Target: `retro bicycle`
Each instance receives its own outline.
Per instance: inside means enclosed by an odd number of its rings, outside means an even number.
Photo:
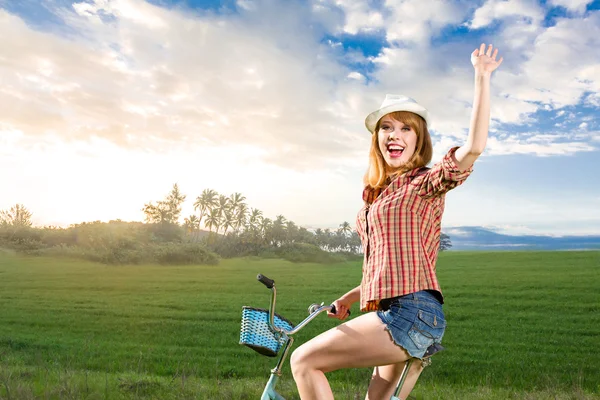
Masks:
[[[268,310],[246,306],[242,306],[242,317],[240,337],[240,343],[256,351],[262,355],[275,358],[283,347],[283,349],[275,367],[271,371],[270,377],[261,396],[261,400],[286,400],[274,389],[281,374],[282,367],[287,357],[294,340],[292,336],[304,327],[317,316],[326,310],[336,314],[335,305],[312,304],[308,309],[309,315],[296,326],[282,316],[275,313],[276,299],[276,289],[274,280],[258,273],[257,280],[271,290],[270,306]],[[440,344],[434,344],[428,348],[423,360],[412,358],[406,361],[395,391],[390,400],[404,400],[398,397],[413,362],[421,361],[424,368],[431,364],[430,356],[444,349]]]

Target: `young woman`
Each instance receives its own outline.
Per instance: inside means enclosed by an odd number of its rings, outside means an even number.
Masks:
[[[292,371],[301,399],[334,399],[325,373],[344,368],[375,367],[366,398],[374,400],[389,399],[393,393],[405,361],[411,357],[422,358],[430,345],[441,342],[446,323],[442,309],[443,299],[435,268],[440,239],[445,193],[463,183],[472,171],[472,165],[483,151],[486,144],[490,114],[490,80],[492,72],[501,64],[502,58],[496,61],[498,50],[482,44],[470,55],[475,72],[475,90],[472,116],[467,141],[463,146],[452,148],[439,163],[430,168],[425,168],[432,158],[432,144],[428,129],[428,114],[426,109],[406,96],[388,95],[380,108],[366,117],[366,125],[372,136],[369,167],[365,177],[364,206],[358,214],[357,227],[365,253],[361,284],[335,301],[337,313],[329,316],[345,320],[352,304],[360,300],[360,309],[366,313],[320,335],[301,346],[291,356]],[[407,398],[421,371],[421,363],[413,363],[400,397]]]

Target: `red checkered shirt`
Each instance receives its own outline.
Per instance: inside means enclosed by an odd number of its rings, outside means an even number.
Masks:
[[[465,171],[460,171],[452,156],[458,147],[454,147],[445,155],[443,159],[431,168],[417,168],[398,177],[382,189],[365,188],[363,194],[365,205],[358,213],[357,230],[361,239],[364,255],[360,293],[360,307],[362,311],[376,310],[380,300],[425,290],[441,291],[436,275],[436,265],[441,233],[441,223],[445,200],[445,194],[450,190],[462,184],[472,171],[472,167]]]

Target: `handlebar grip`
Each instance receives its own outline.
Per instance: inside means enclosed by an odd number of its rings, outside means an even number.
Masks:
[[[267,288],[272,289],[274,285],[274,280],[270,279],[267,277],[261,274],[258,274],[257,276],[257,280],[266,286]]]
[[[337,310],[335,306],[335,305],[332,304],[331,307],[332,307],[331,309],[331,313],[335,315],[336,313],[337,315]],[[352,311],[348,310],[347,311],[348,316],[350,316]]]

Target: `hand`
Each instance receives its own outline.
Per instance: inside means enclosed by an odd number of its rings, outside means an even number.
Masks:
[[[485,74],[490,74],[499,67],[503,60],[502,56],[497,62],[496,59],[498,52],[497,48],[492,52],[493,47],[490,43],[486,52],[486,46],[483,42],[478,49],[474,50],[471,55],[471,61],[476,73]]]
[[[330,311],[328,312],[328,316],[332,318],[336,318],[341,320],[345,320],[350,315],[350,311],[351,303],[341,300],[343,299],[338,299],[331,304],[334,305],[336,309],[336,314],[334,314]]]

